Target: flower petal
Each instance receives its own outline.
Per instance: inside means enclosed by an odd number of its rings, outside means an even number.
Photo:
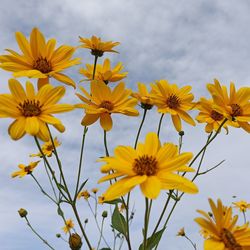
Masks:
[[[162,187],[161,182],[156,176],[148,176],[146,180],[142,183],[140,185],[141,190],[146,197],[150,199],[154,199],[158,197],[159,194]]]

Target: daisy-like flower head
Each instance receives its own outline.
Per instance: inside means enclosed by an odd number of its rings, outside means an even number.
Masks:
[[[116,51],[112,48],[120,44],[119,42],[115,42],[109,41],[106,42],[101,40],[102,39],[95,36],[92,36],[90,39],[86,38],[79,37],[82,44],[80,47],[89,49],[91,50],[91,54],[95,56],[100,57],[102,56],[104,52],[112,52],[119,53]]]
[[[26,91],[18,81],[10,78],[9,83],[10,94],[0,94],[0,118],[8,117],[16,120],[9,126],[8,132],[12,139],[17,140],[24,136],[27,133],[33,136],[38,136],[41,140],[48,141],[50,138],[49,132],[46,124],[50,124],[52,125],[62,133],[65,129],[60,120],[51,114],[64,112],[72,110],[74,107],[69,104],[56,104],[61,99],[65,92],[65,88],[61,86],[55,87],[49,84],[44,85],[36,94],[34,87],[30,82],[26,81]]]
[[[16,39],[20,49],[21,50],[21,54],[9,49],[5,49],[11,54],[0,56],[0,67],[5,70],[12,72],[14,77],[20,77],[39,78],[38,85],[40,87],[48,82],[48,78],[52,77],[59,81],[71,86],[75,87],[75,84],[73,80],[64,74],[60,73],[62,71],[72,66],[76,65],[80,63],[80,59],[78,58],[72,59],[72,56],[75,51],[74,47],[66,45],[63,45],[55,49],[56,43],[56,39],[51,39],[46,42],[45,38],[38,28],[33,28],[33,29],[30,35],[30,41],[27,40],[23,33],[19,32],[16,32]]]
[[[110,201],[124,195],[136,186],[139,185],[144,196],[151,199],[157,198],[162,189],[167,190],[177,189],[178,190],[189,193],[198,193],[198,188],[194,183],[184,177],[180,176],[177,172],[195,171],[193,169],[187,166],[188,162],[192,159],[193,155],[192,153],[186,153],[178,154],[178,147],[170,143],[163,144],[162,146],[156,133],[151,132],[146,135],[145,143],[139,143],[136,149],[129,146],[119,146],[115,148],[114,156],[110,157],[105,157],[99,160],[106,163],[100,170],[105,173],[114,172],[109,174],[100,179],[99,182],[107,181],[116,178],[117,180],[114,184],[110,186],[103,196],[104,201]]]
[[[13,178],[19,176],[17,177],[21,178],[29,174],[32,174],[33,171],[36,167],[40,161],[35,161],[37,162],[31,162],[27,165],[21,164],[18,165],[18,168],[21,170],[12,173],[11,176]]]
[[[183,238],[186,234],[185,233],[184,227],[182,228],[178,231],[177,236],[182,236]]]
[[[89,194],[88,190],[84,190],[80,192],[77,196],[77,197],[79,200],[82,196],[85,200],[89,200],[88,199],[90,196],[90,192]]]
[[[67,234],[69,231],[70,233],[70,230],[74,228],[74,224],[72,219],[68,219],[68,221],[67,219],[64,227],[62,227],[62,230]]]
[[[242,200],[238,202],[233,202],[234,207],[237,208],[242,212],[246,212],[248,208],[249,210],[250,208],[250,204],[243,200]]]
[[[92,188],[91,191],[95,194],[100,190],[97,188]]]
[[[215,110],[214,107],[215,104],[214,104],[213,100],[208,100],[204,98],[201,98],[197,106],[196,106],[199,111],[200,111],[196,119],[199,123],[207,123],[205,130],[207,133],[211,133],[213,131],[218,131],[219,128],[221,124],[225,119],[223,115]],[[228,129],[225,123],[223,126],[226,130],[228,133]]]
[[[56,136],[53,140],[53,142],[50,140],[49,141],[44,143],[41,147],[43,154],[48,157],[51,157],[53,152],[54,152],[54,147],[55,146],[55,147],[59,147],[61,144],[61,142],[59,142]],[[30,157],[42,157],[42,153],[40,152],[36,154],[31,154]],[[53,147],[53,143],[55,143],[54,144],[54,145]]]
[[[152,95],[153,102],[158,108],[158,112],[165,114],[166,113],[170,114],[174,125],[176,130],[179,132],[182,130],[181,119],[190,124],[191,125],[195,126],[194,120],[188,115],[187,111],[193,108],[194,104],[192,102],[194,98],[193,94],[189,93],[191,89],[191,86],[187,86],[180,88],[175,84],[170,84],[165,80],[158,80],[155,84],[151,84],[152,90],[151,97]]]
[[[205,218],[199,217],[194,220],[201,226],[203,234],[205,237],[204,246],[204,250],[210,250],[214,249],[219,250],[250,250],[250,229],[248,223],[241,226],[236,225],[238,219],[238,215],[234,216],[232,214],[232,207],[224,207],[220,199],[217,202],[217,206],[210,198],[209,200],[210,206],[212,210],[212,216],[209,216],[209,214],[201,210],[196,210]]]
[[[103,65],[99,64],[96,65],[95,78],[95,80],[99,80],[105,82],[105,84],[108,84],[110,82],[116,82],[121,80],[127,76],[127,72],[122,72],[120,71],[124,68],[123,67],[122,63],[118,63],[113,69],[111,68],[110,61],[109,59],[105,59],[103,63]],[[86,64],[86,69],[82,68],[80,69],[79,73],[83,74],[88,80],[92,80],[93,75],[94,65],[88,64]]]
[[[149,93],[145,84],[139,82],[138,85],[138,92],[136,93],[137,92],[132,93],[132,96],[136,98],[140,103],[142,108],[145,109],[149,110],[150,109],[153,107],[153,101],[151,95],[151,93]]]
[[[138,111],[133,107],[137,104],[137,100],[134,98],[130,98],[131,90],[125,89],[125,85],[123,82],[119,83],[112,91],[104,82],[95,80],[91,82],[91,95],[82,87],[80,88],[86,97],[79,94],[75,94],[85,103],[83,104],[77,104],[76,107],[80,108],[84,108],[86,113],[83,119],[81,125],[86,126],[91,125],[99,119],[101,125],[104,130],[109,131],[112,127],[112,122],[111,113],[120,113],[124,115],[131,116],[138,116]]]
[[[242,87],[236,91],[234,83],[230,82],[230,93],[228,93],[226,86],[221,86],[218,80],[214,79],[214,84],[207,84],[207,88],[211,95],[215,104],[214,109],[228,119],[227,125],[238,127],[242,128],[250,134],[250,87]]]

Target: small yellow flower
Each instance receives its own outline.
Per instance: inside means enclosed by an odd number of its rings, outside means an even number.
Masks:
[[[98,199],[98,203],[103,204],[105,200],[104,197],[105,196],[99,196]]]
[[[62,230],[67,234],[69,231],[70,233],[70,230],[74,228],[74,224],[72,219],[68,219],[68,221],[67,219],[64,227],[62,227]]]
[[[230,89],[228,94],[227,87],[223,85],[221,86],[218,80],[214,79],[214,84],[207,84],[207,88],[211,95],[215,104],[214,109],[229,120],[225,124],[235,127],[240,127],[249,133],[250,133],[250,122],[250,87],[242,87],[236,91],[234,83],[230,82]]]
[[[133,94],[132,92],[132,96],[137,99],[140,103],[142,108],[145,109],[151,109],[153,106],[153,102],[151,94],[151,92],[149,93],[145,84],[139,82],[138,85],[138,93],[134,92]]]
[[[130,98],[131,90],[125,89],[125,85],[123,82],[119,83],[112,91],[104,82],[95,80],[91,82],[91,95],[82,87],[80,88],[86,97],[83,96],[77,93],[76,95],[85,103],[83,104],[78,104],[74,106],[85,109],[85,115],[81,123],[84,126],[88,126],[100,119],[100,123],[103,129],[107,131],[111,130],[113,125],[111,114],[116,113],[120,113],[124,115],[131,116],[138,116],[138,111],[133,107],[137,104],[137,100],[134,98]]]
[[[122,203],[119,208],[119,212],[122,213],[126,208],[124,204],[125,203]]]
[[[38,83],[40,87],[45,84],[49,82],[49,77],[52,77],[59,81],[71,86],[75,87],[75,84],[73,80],[64,74],[60,73],[62,71],[72,66],[76,65],[80,63],[80,59],[78,58],[73,59],[71,58],[74,52],[75,52],[75,48],[67,45],[63,45],[55,49],[56,43],[56,39],[51,39],[46,42],[44,35],[40,32],[38,28],[33,28],[33,29],[30,35],[30,41],[28,41],[24,35],[20,32],[16,32],[16,39],[20,49],[22,53],[20,54],[10,49],[6,49],[11,55],[4,55],[0,56],[0,67],[5,70],[13,72],[13,77],[22,77],[37,78],[39,79]]]
[[[98,188],[94,188],[90,190],[95,194],[100,190]]]
[[[82,197],[86,200],[88,200],[89,196],[90,198],[90,193],[86,190],[84,190],[80,192],[77,196],[78,200],[79,199]]]
[[[80,47],[90,49],[92,55],[100,57],[102,56],[104,52],[112,52],[119,53],[116,51],[112,48],[120,44],[119,42],[115,42],[109,41],[105,42],[101,40],[102,39],[95,36],[92,36],[90,39],[86,38],[78,37],[80,38],[80,42],[83,43]]]
[[[11,176],[13,178],[19,176],[19,178],[21,178],[29,174],[31,174],[40,161],[35,161],[37,162],[32,162],[27,165],[21,164],[18,165],[18,166],[20,170],[12,173]]]
[[[105,59],[103,65],[99,64],[96,65],[95,78],[95,80],[99,80],[105,82],[105,84],[108,84],[110,82],[116,82],[121,80],[127,76],[127,72],[122,72],[120,71],[124,68],[123,67],[122,63],[118,63],[112,70],[111,68],[110,61],[109,59]],[[79,73],[83,74],[88,80],[92,80],[93,75],[94,65],[86,64],[86,69],[82,68],[80,69]]]
[[[207,123],[205,130],[207,133],[211,133],[213,131],[217,131],[221,124],[224,120],[225,119],[223,115],[218,112],[214,109],[215,104],[214,103],[212,100],[208,100],[202,97],[196,107],[200,112],[196,118],[196,120],[200,123]],[[223,126],[226,130],[228,133],[228,129],[225,123]]]
[[[65,89],[63,86],[55,87],[49,84],[44,85],[36,94],[34,87],[30,82],[26,81],[26,91],[18,81],[14,79],[9,79],[9,87],[11,94],[0,94],[0,117],[5,118],[9,117],[16,120],[9,126],[8,132],[12,139],[17,140],[23,137],[27,133],[33,136],[37,136],[44,141],[50,141],[50,136],[46,124],[51,124],[62,133],[65,129],[64,126],[59,119],[54,117],[52,114],[65,112],[73,110],[75,106],[68,104],[56,104],[62,98],[65,93]]]
[[[154,199],[158,197],[161,190],[169,190],[176,189],[185,192],[194,194],[198,192],[198,188],[194,183],[177,173],[180,172],[195,171],[186,164],[192,159],[193,155],[192,153],[184,153],[178,154],[178,147],[170,143],[167,143],[162,146],[156,133],[151,132],[146,135],[145,143],[138,143],[136,149],[128,146],[119,146],[114,149],[114,156],[101,158],[99,161],[106,163],[100,170],[104,173],[110,173],[111,169],[114,172],[105,176],[98,181],[101,182],[108,181],[115,178],[116,182],[110,186],[103,196],[104,201],[111,201],[130,192],[135,186],[139,185],[144,196],[150,199]]]
[[[52,143],[50,139],[49,141],[44,143],[41,147],[43,154],[48,157],[51,157],[53,152],[54,152],[54,148]],[[61,141],[60,143],[57,138],[56,136],[53,140],[54,145],[55,147],[59,147],[61,145]],[[34,157],[39,156],[37,157],[42,157],[42,155],[40,152],[36,154],[31,154],[30,157]]]
[[[170,114],[175,128],[179,133],[182,130],[181,119],[193,126],[195,126],[195,123],[191,116],[186,112],[192,109],[196,105],[192,102],[194,98],[193,94],[189,93],[191,89],[191,86],[187,86],[180,88],[175,84],[170,84],[165,80],[158,80],[155,84],[151,84],[152,90],[151,94],[153,101],[154,105],[158,106],[158,112],[163,114],[168,113]]]
[[[243,200],[242,200],[238,202],[233,202],[233,205],[236,205],[233,207],[237,208],[242,212],[246,212],[247,209],[250,209],[250,204]]]
[[[177,236],[185,236],[185,232],[184,228],[185,227],[181,228],[177,234]]]
[[[213,216],[209,216],[207,212],[200,210],[196,210],[205,218],[199,217],[194,220],[199,224],[202,229],[202,234],[205,238],[204,245],[204,250],[210,250],[214,249],[225,250],[246,250],[250,249],[250,229],[248,223],[241,226],[236,225],[239,216],[232,216],[232,207],[224,207],[220,199],[217,202],[217,206],[210,198],[209,200],[210,206],[212,210]]]

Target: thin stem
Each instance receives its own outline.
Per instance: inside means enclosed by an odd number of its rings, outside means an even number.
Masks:
[[[247,223],[245,211],[241,212],[243,213],[244,220],[244,224],[246,224]]]
[[[161,126],[164,115],[164,113],[163,113],[160,118],[157,132],[158,138],[160,135]]]
[[[144,223],[144,234],[143,245],[143,249],[146,250],[147,248],[147,238],[148,224],[148,220],[149,216],[148,213],[149,211],[148,198],[145,198],[145,208]]]
[[[144,109],[144,111],[141,123],[140,124],[137,134],[134,146],[134,148],[136,148],[140,134],[142,127],[144,123],[147,112],[147,109]]]
[[[81,172],[82,167],[83,153],[85,141],[86,134],[88,130],[86,126],[85,125],[82,138],[81,147],[80,155],[79,164],[78,170],[77,181],[75,192],[74,200],[76,200],[78,192],[79,185]]]
[[[195,242],[194,244],[193,242],[188,236],[184,235],[185,238],[191,243],[195,250],[197,250]]]
[[[43,243],[47,245],[50,249],[55,250],[43,237],[39,235],[31,225],[27,217],[26,216],[24,217],[27,223],[27,224],[34,234],[42,241],[43,241]]]
[[[106,156],[109,156],[108,148],[107,143],[107,132],[108,131],[104,130],[104,144]]]
[[[127,196],[127,204],[123,204],[125,205],[126,213],[126,222],[127,230],[127,234],[126,241],[127,239],[129,249],[132,249],[130,239],[130,234],[129,219],[129,207],[130,195],[130,191]]]
[[[34,180],[40,189],[42,193],[46,196],[53,202],[56,204],[57,204],[57,201],[52,198],[42,187],[38,181],[32,173],[30,174],[31,176]]]
[[[100,236],[98,241],[97,250],[98,250],[101,242],[101,240],[103,236],[103,232],[104,220],[105,219],[103,216],[101,225]]]
[[[94,66],[93,71],[92,80],[94,80],[95,76],[96,67],[98,58],[98,56],[95,56],[94,61]]]

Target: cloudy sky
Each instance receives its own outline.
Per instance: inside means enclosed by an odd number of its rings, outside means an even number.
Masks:
[[[181,86],[191,84],[197,101],[201,95],[206,96],[206,84],[216,78],[227,85],[233,80],[237,87],[249,86],[250,44],[250,3],[246,0],[235,1],[231,0],[212,1],[184,0],[175,1],[127,0],[55,0],[51,1],[13,0],[0,0],[0,33],[0,50],[2,55],[5,48],[17,49],[14,32],[22,31],[27,37],[34,26],[38,27],[48,38],[55,37],[59,44],[78,45],[78,36],[89,37],[96,34],[104,39],[121,42],[118,55],[107,55],[114,64],[121,61],[129,73],[126,80],[127,86],[135,90],[137,81],[148,83],[158,79],[166,79]],[[29,217],[32,224],[56,249],[68,249],[66,244],[55,237],[55,233],[61,233],[62,222],[56,213],[56,209],[40,192],[31,178],[17,179],[10,179],[11,173],[16,170],[18,163],[29,163],[29,154],[37,151],[32,138],[26,137],[16,142],[10,140],[7,131],[10,120],[2,118],[0,125],[0,222],[0,241],[2,250],[41,250],[47,248],[31,232],[17,214],[19,207],[25,207],[29,212]],[[163,250],[167,249],[172,250],[192,249],[188,242],[175,236],[178,230],[184,226],[188,234],[198,245],[198,249],[202,249],[202,239],[198,233],[199,228],[193,221],[197,208],[208,210],[207,197],[222,198],[227,204],[238,199],[247,199],[250,203],[249,188],[250,164],[249,152],[250,144],[249,135],[241,130],[231,128],[228,136],[223,132],[208,151],[203,168],[204,170],[225,159],[226,161],[221,167],[197,180],[200,191],[197,195],[186,195],[176,209],[162,243],[158,249]],[[63,159],[63,164],[69,184],[72,188],[75,181],[82,128],[80,124],[82,112],[78,110],[60,116],[68,130],[62,135],[57,135],[64,145],[58,150]],[[101,176],[98,169],[100,165],[96,163],[96,159],[104,154],[102,131],[98,123],[91,126],[87,135],[83,180],[90,178],[87,188],[97,187],[97,181]],[[135,118],[121,118],[117,116],[114,120],[114,128],[108,135],[110,153],[117,144],[132,145],[140,122],[141,117]],[[197,152],[205,142],[206,138],[203,125],[199,125],[194,128],[184,124],[185,133],[183,151]],[[133,223],[133,249],[137,249],[141,239],[141,220],[143,216],[143,197],[137,188],[132,197],[135,207],[135,219]],[[167,117],[163,122],[161,141],[178,143],[178,138]],[[147,118],[141,136],[142,141],[147,132],[156,130],[159,117],[155,110]],[[165,198],[164,193],[153,206],[152,223],[156,219]],[[0,76],[2,93],[8,92],[7,82],[11,74],[2,70]],[[92,241],[96,245],[96,227],[91,219],[86,229]],[[93,59],[86,50],[79,50],[76,55],[82,57],[82,64],[91,63]],[[49,189],[42,166],[34,173],[44,186]],[[79,210],[83,219],[91,216],[85,204],[81,200]],[[77,102],[73,89],[68,89],[65,102]],[[78,82],[81,78],[78,73],[79,66],[67,72]],[[70,210],[65,209],[67,219],[73,217]],[[110,233],[108,221],[105,234]],[[106,185],[98,187],[104,190]]]

